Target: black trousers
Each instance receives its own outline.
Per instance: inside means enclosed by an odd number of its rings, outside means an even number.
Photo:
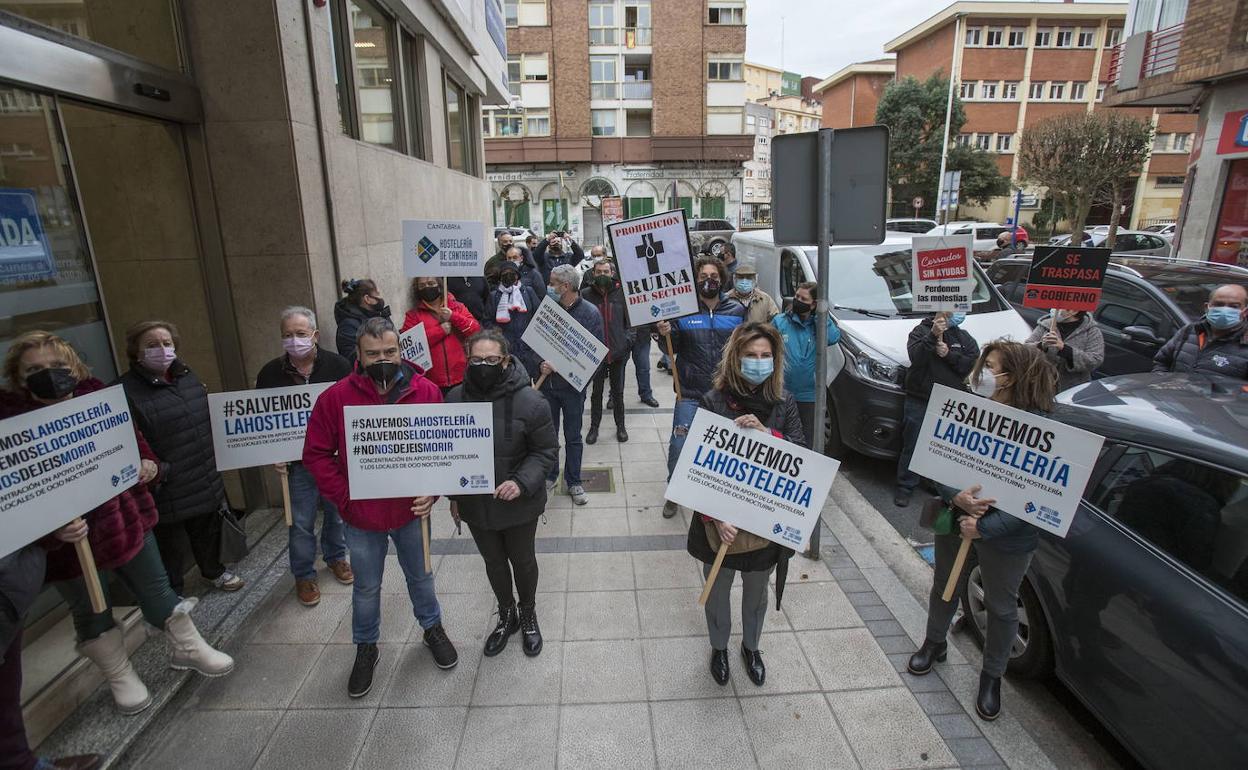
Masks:
[[[172,523],[159,523],[153,530],[163,563],[168,574],[170,584],[176,594],[183,596],[184,579],[188,566],[187,562],[188,548],[204,579],[211,581],[222,575],[225,570],[220,558],[221,523],[219,515],[215,512]]]
[[[602,400],[604,382],[610,377],[610,391],[613,402],[613,414],[617,430],[625,427],[625,411],[623,394],[626,370],[629,357],[624,355],[617,361],[612,362],[604,361],[595,374],[592,381],[591,398],[591,428],[596,428],[600,425],[603,413]]]
[[[520,606],[534,607],[539,574],[534,542],[538,522],[536,518],[529,522],[501,530],[491,530],[469,524],[470,531],[485,562],[488,580],[500,606],[509,606],[515,602],[513,594],[513,575]]]

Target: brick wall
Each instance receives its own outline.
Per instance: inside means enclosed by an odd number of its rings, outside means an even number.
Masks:
[[[963,106],[967,116],[967,120],[961,132],[998,133],[1014,133],[1017,127],[1019,104],[1015,102],[986,103],[963,102]]]
[[[1031,80],[1052,81],[1080,81],[1087,82],[1097,79],[1094,75],[1094,68],[1096,51],[1091,49],[1036,49],[1033,55]]]
[[[1189,0],[1178,65],[1175,75],[1176,83],[1207,79],[1248,68],[1248,45],[1244,39],[1248,29],[1248,5],[1230,0]]]
[[[706,84],[703,42],[703,3],[681,2],[659,2],[652,5],[652,23],[655,30],[653,49],[653,135],[658,136],[700,136],[706,131],[704,109]]]
[[[951,21],[943,27],[897,51],[897,79],[913,76],[920,80],[925,80],[932,74],[939,70],[947,75],[950,70],[952,58],[954,37],[954,23]]]
[[[821,126],[827,128],[847,128],[852,126],[854,117],[851,113],[852,93],[858,77],[849,77],[823,91],[820,95],[822,100],[822,113]]]
[[[855,78],[854,120],[853,124],[855,127],[875,124],[875,116],[879,101],[887,85],[893,79],[891,75],[877,74],[869,74]]]
[[[552,131],[561,137],[590,137],[588,35],[588,4],[579,0],[550,0],[550,32],[554,50],[551,65],[551,76],[553,81],[552,100],[554,107],[552,118]]]
[[[990,48],[965,48],[963,56],[959,76],[960,81],[977,80],[1009,80],[1018,81],[1023,79],[1025,69],[1026,49]]]

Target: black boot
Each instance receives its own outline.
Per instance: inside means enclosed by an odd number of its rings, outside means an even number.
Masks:
[[[945,662],[947,657],[948,643],[944,642],[936,643],[925,639],[924,643],[909,659],[907,667],[910,673],[921,676],[930,672],[935,662]]]
[[[585,443],[593,445],[597,442],[599,430],[597,424],[592,424],[589,430],[585,437]]]
[[[361,643],[357,645],[357,653],[349,679],[348,688],[348,696],[353,699],[360,698],[368,694],[371,689],[374,671],[379,659],[379,651],[376,644]]]
[[[539,655],[544,645],[535,612],[535,607],[522,605],[519,610],[519,622],[522,634],[523,650],[525,655],[531,657]]]
[[[499,619],[495,628],[487,637],[484,648],[484,656],[493,657],[503,651],[507,644],[509,637],[520,629],[520,625],[515,604],[504,606],[500,605],[498,613]]]
[[[710,664],[710,669],[713,677],[717,684],[724,686],[728,683],[730,674],[728,650],[717,650],[713,649]]]
[[[976,701],[976,710],[979,716],[986,721],[995,720],[999,715],[1001,706],[1000,689],[1002,680],[998,677],[993,677],[981,672],[978,693]]]

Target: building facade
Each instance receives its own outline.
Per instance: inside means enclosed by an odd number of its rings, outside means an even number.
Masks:
[[[747,102],[745,106],[745,117],[746,131],[753,134],[754,141],[752,158],[744,163],[743,198],[740,226],[744,228],[771,226],[771,140],[775,133],[775,112],[768,106],[755,102]]]
[[[1109,82],[1111,53],[1121,40],[1129,6],[1117,3],[1002,2],[956,2],[886,44],[885,51],[896,55],[896,78],[913,76],[921,80],[954,69],[967,120],[955,141],[995,153],[1000,171],[1019,184],[1017,149],[1023,131],[1034,123],[1063,113],[1100,109]],[[1130,110],[1140,117],[1152,121],[1158,138],[1155,150],[1137,181],[1135,193],[1119,222],[1135,226],[1177,218],[1186,157],[1195,128],[1195,116],[1144,107]],[[959,216],[1002,222],[1013,215],[1012,196],[999,198],[983,209],[962,205]],[[1024,206],[1020,219],[1026,223],[1034,213],[1042,191],[1024,187]],[[1094,211],[1091,219],[1108,221],[1109,212]]]
[[[821,126],[831,128],[852,128],[875,124],[876,108],[885,87],[893,80],[897,64],[892,57],[864,62],[851,64],[816,84],[812,90],[821,100],[822,117]]]
[[[741,217],[743,162],[751,157],[753,138],[745,133],[745,2],[671,3],[642,0],[506,0],[505,7],[510,105],[485,111],[482,120],[494,223],[541,231],[566,230],[585,244],[605,243],[601,214],[602,197],[624,197],[626,217],[681,207],[691,216],[725,218],[736,224]]]

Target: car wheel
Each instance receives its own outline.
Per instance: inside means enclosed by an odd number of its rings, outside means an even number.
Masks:
[[[846,447],[839,428],[839,422],[833,404],[831,392],[829,392],[825,410],[824,426],[825,440],[823,454],[838,459],[844,459],[846,452]]]
[[[1029,581],[1024,577],[1019,593],[1019,628],[1013,643],[1007,670],[1010,674],[1026,678],[1036,678],[1048,675],[1053,669],[1052,639],[1043,610]],[[962,606],[968,621],[965,625],[982,649],[986,636],[987,616],[981,572],[973,550],[966,561],[970,572],[961,594]]]

